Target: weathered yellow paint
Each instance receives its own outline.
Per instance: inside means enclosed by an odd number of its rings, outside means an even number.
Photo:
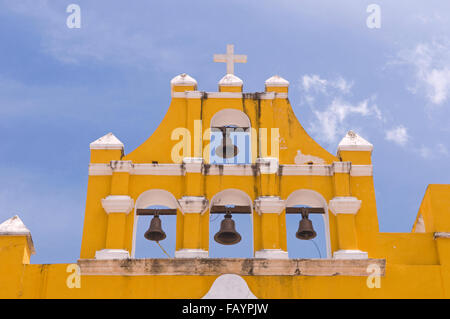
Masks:
[[[381,279],[381,288],[368,288],[366,276],[243,276],[252,292],[260,298],[450,298],[450,238],[434,238],[436,232],[450,233],[450,185],[429,185],[418,213],[414,231],[421,215],[425,228],[425,233],[379,233],[373,177],[343,173],[291,175],[284,174],[283,165],[293,165],[298,152],[320,158],[327,166],[337,162],[348,162],[352,165],[371,165],[371,151],[341,151],[335,156],[327,152],[308,135],[298,121],[287,98],[261,99],[261,93],[243,94],[242,98],[208,98],[208,93],[202,93],[199,98],[187,98],[173,97],[166,115],[157,129],[140,147],[125,155],[121,149],[92,149],[90,163],[96,164],[122,160],[137,164],[157,165],[174,163],[172,150],[178,144],[180,170],[184,170],[183,157],[203,157],[202,172],[186,172],[182,175],[138,175],[131,172],[115,171],[113,165],[111,175],[90,175],[88,181],[85,216],[80,259],[93,259],[97,251],[105,249],[125,249],[132,255],[135,220],[135,211],[106,214],[100,201],[110,195],[128,195],[136,202],[141,194],[152,189],[165,190],[177,199],[187,196],[202,196],[210,201],[221,191],[231,189],[242,191],[252,202],[261,196],[275,196],[285,200],[297,190],[314,191],[327,204],[337,196],[355,197],[363,202],[357,214],[334,214],[327,210],[330,254],[340,250],[359,250],[368,253],[369,258],[386,259],[386,273]],[[70,288],[67,281],[71,273],[67,272],[68,264],[42,265],[29,264],[31,251],[26,236],[0,235],[0,298],[200,298],[206,294],[217,276],[151,275],[143,276],[81,275],[81,288]],[[254,173],[247,175],[213,175],[209,173],[213,168],[224,169],[219,166],[209,165],[209,152],[205,150],[209,143],[211,118],[222,109],[241,110],[251,122],[252,170],[257,171],[256,159],[262,157],[277,157],[281,166],[278,171],[267,174]],[[184,212],[177,208],[176,249],[202,249],[208,252],[211,233],[209,227],[210,214],[208,207],[205,212]],[[253,237],[254,252],[264,249],[279,249],[287,251],[286,212],[260,214],[253,209],[252,218],[253,234],[242,234]],[[196,90],[196,85],[176,86],[171,87],[173,93]],[[287,87],[266,87],[266,92],[287,93]],[[241,92],[243,88],[221,86],[220,92]],[[318,164],[311,164],[308,169],[315,169]]]

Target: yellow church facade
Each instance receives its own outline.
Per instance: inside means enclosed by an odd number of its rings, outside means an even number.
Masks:
[[[170,83],[172,100],[164,119],[150,138],[132,152],[125,154],[123,144],[111,132],[91,143],[86,205],[81,251],[78,260],[67,264],[30,264],[30,256],[35,252],[30,232],[16,215],[0,225],[0,298],[324,298],[450,298],[450,185],[429,185],[426,192],[410,233],[383,233],[379,232],[371,156],[374,146],[350,130],[339,144],[336,155],[330,154],[308,135],[294,114],[288,98],[289,82],[277,75],[266,80],[264,92],[244,93],[242,80],[233,74],[232,62],[245,62],[245,56],[235,56],[230,47],[227,54],[214,57],[228,63],[227,74],[219,81],[218,92],[205,92],[198,90],[196,80],[186,74],[177,75]],[[240,207],[251,216],[253,234],[242,234],[253,238],[253,258],[209,258],[209,243],[216,230],[210,229],[210,214],[220,207]],[[150,207],[162,207],[176,215],[176,245],[174,258],[134,259],[136,237],[139,212],[149,211]],[[321,259],[291,259],[287,250],[286,213],[298,207],[322,209],[325,229],[327,256]],[[217,148],[222,128],[228,128],[245,139],[238,151],[248,157],[237,163],[227,162],[226,156],[217,162],[217,155],[228,135],[223,132],[223,139]]]

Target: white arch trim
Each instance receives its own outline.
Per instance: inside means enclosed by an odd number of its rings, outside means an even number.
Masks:
[[[253,214],[253,208],[252,201],[249,195],[243,191],[238,189],[231,188],[220,191],[214,195],[210,203],[210,210],[213,205],[221,205],[219,206],[228,205],[241,205],[245,206],[246,205],[250,206],[251,211]]]
[[[140,194],[136,201],[134,211],[134,217],[133,234],[132,245],[131,258],[134,258],[135,254],[136,235],[137,227],[137,219],[136,210],[140,208],[145,208],[156,205],[165,206],[172,209],[181,209],[181,208],[177,200],[172,193],[166,190],[160,189],[150,189]]]
[[[243,112],[239,110],[233,109],[224,109],[215,113],[211,120],[210,127],[221,127],[229,125],[235,125],[239,127],[251,127],[251,123],[247,115]]]
[[[300,189],[291,193],[286,200],[286,206],[304,205],[314,207],[320,207],[324,208],[325,214],[323,214],[325,231],[326,241],[327,258],[331,258],[331,246],[330,237],[329,214],[327,202],[323,196],[319,193],[315,191],[307,189]]]

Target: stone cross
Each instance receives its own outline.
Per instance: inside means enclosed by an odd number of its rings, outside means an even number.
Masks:
[[[227,53],[225,54],[214,54],[214,62],[222,62],[227,64],[227,74],[234,74],[234,63],[246,63],[247,61],[247,56],[245,55],[234,55],[234,45],[232,44],[228,44],[227,47]]]

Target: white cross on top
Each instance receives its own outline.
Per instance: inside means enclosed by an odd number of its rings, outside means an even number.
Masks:
[[[246,63],[247,61],[247,56],[245,55],[234,55],[234,45],[232,44],[227,44],[227,53],[225,54],[214,54],[214,62],[223,62],[227,64],[227,74],[234,74],[234,63]]]

